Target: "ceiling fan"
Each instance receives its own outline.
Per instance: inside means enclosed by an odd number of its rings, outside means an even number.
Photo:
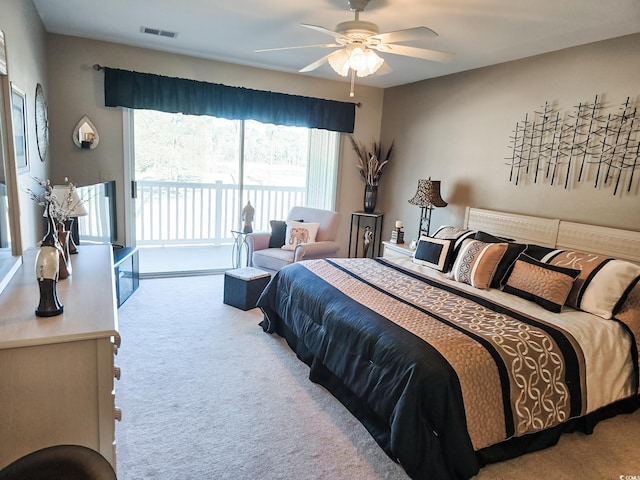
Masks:
[[[355,19],[351,21],[341,22],[332,30],[319,26],[303,23],[302,26],[335,37],[335,43],[297,46],[254,50],[260,52],[316,47],[337,49],[299,70],[301,73],[313,71],[322,65],[328,62],[334,71],[340,75],[345,77],[351,74],[351,96],[354,96],[353,89],[355,76],[364,77],[375,73],[384,65],[384,60],[375,51],[385,54],[393,54],[440,62],[445,62],[454,58],[452,53],[403,45],[397,43],[439,36],[429,28],[423,26],[383,33],[380,33],[378,26],[374,23],[360,20],[359,15],[367,5],[370,0],[347,0],[350,10],[355,13]]]

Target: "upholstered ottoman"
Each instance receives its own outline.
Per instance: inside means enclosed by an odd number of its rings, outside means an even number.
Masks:
[[[239,308],[243,310],[255,309],[257,300],[270,280],[270,273],[251,267],[230,270],[225,272],[224,285],[224,292],[223,303]]]

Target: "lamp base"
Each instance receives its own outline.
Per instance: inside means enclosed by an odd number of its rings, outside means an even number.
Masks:
[[[421,212],[419,236],[425,235],[428,236],[430,235],[430,229],[431,217],[433,206],[427,206],[421,208]],[[426,229],[424,228],[426,224]]]

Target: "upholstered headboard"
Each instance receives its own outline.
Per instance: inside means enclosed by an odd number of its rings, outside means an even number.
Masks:
[[[640,264],[640,232],[596,226],[546,218],[529,216],[497,211],[467,207],[465,217],[465,227],[476,230],[482,230],[492,234],[509,238],[524,243],[532,243],[544,246],[562,249],[596,253]]]

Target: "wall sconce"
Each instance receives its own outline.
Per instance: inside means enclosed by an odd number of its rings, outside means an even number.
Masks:
[[[97,129],[90,119],[85,115],[80,120],[74,129],[73,135],[72,136],[74,144],[78,147],[84,149],[95,149],[98,145],[100,138]]]

